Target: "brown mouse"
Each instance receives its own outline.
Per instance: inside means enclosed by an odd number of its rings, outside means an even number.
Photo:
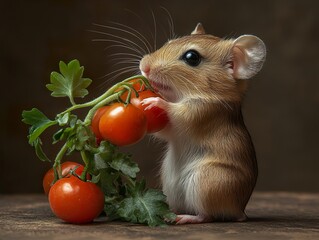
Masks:
[[[143,75],[148,78],[151,84],[164,98],[149,98],[144,100],[144,104],[150,108],[154,106],[160,107],[167,111],[170,122],[168,126],[156,135],[167,142],[167,151],[162,164],[161,173],[162,186],[169,205],[178,215],[176,220],[177,224],[209,222],[221,220],[242,221],[246,219],[245,208],[255,186],[258,172],[255,151],[250,135],[244,123],[241,109],[241,105],[247,86],[247,79],[251,78],[261,69],[266,57],[266,49],[262,40],[252,35],[243,35],[236,39],[222,39],[206,33],[202,25],[198,24],[192,34],[169,41],[156,51],[143,57],[140,63],[140,69]]]

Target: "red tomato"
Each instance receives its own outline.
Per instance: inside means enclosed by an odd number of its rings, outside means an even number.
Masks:
[[[122,103],[115,103],[110,105],[106,112],[101,116],[99,124],[99,129],[101,134],[103,138],[118,146],[124,146],[133,144],[139,141],[145,136],[146,132],[147,124],[146,117],[143,111],[130,104],[126,106]]]
[[[98,141],[102,139],[102,137],[99,130],[99,122],[101,117],[105,112],[108,108],[110,106],[105,106],[103,107],[102,107],[98,109],[97,110],[94,115],[92,119],[92,123],[91,124],[92,130],[98,140]]]
[[[62,176],[62,177],[66,177],[70,176],[70,170],[71,170],[78,166],[78,167],[75,171],[75,172],[77,175],[81,175],[84,169],[83,165],[79,164],[79,163],[67,161],[61,164]],[[54,178],[54,171],[52,167],[50,170],[48,170],[44,176],[43,181],[43,188],[46,195],[48,195],[51,187],[52,187]],[[87,179],[91,179],[90,175],[88,173],[87,175]]]
[[[149,109],[145,110],[147,106],[147,105],[142,106],[141,101],[144,99],[151,97],[161,97],[161,96],[149,90],[145,90],[145,91],[139,93],[139,97],[137,98],[131,98],[131,103],[138,108],[144,111],[145,114],[147,119],[147,133],[153,133],[162,130],[167,124],[169,120],[167,115],[165,111],[162,109],[157,107],[153,107]]]
[[[104,207],[104,194],[98,186],[91,182],[85,182],[74,176],[72,176],[67,178],[63,178],[57,181],[52,187],[49,193],[49,201],[51,209],[56,216],[65,221],[71,223],[76,223],[78,224],[92,222],[102,211]]]

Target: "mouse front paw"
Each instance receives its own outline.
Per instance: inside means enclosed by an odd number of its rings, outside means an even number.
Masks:
[[[163,99],[159,97],[149,97],[151,98],[147,98],[143,100],[141,101],[143,102],[141,102],[143,106],[147,105],[147,108],[146,106],[145,110],[150,109],[154,107],[157,107],[162,109],[166,111],[167,111],[169,104],[168,102]]]

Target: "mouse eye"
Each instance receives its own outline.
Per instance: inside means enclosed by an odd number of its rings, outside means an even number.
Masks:
[[[201,56],[197,51],[193,50],[189,50],[187,51],[183,54],[181,58],[184,62],[193,67],[195,67],[199,65],[201,61],[202,57]]]

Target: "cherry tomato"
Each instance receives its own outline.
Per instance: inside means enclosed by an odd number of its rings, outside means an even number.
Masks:
[[[62,177],[66,177],[70,176],[70,170],[74,169],[76,167],[75,173],[78,175],[81,175],[84,169],[83,165],[79,164],[79,163],[67,161],[61,164],[62,176]],[[43,181],[43,188],[46,195],[48,195],[51,187],[52,187],[54,178],[54,171],[52,167],[50,170],[48,170],[44,176]],[[87,175],[87,179],[91,179],[90,175],[88,173]]]
[[[99,130],[99,122],[101,117],[109,107],[110,106],[106,106],[102,107],[98,109],[97,110],[94,115],[92,119],[91,127],[93,132],[95,135],[98,141],[99,141],[103,138],[102,137]]]
[[[161,97],[160,95],[153,92],[149,90],[145,90],[145,91],[139,93],[139,97],[137,98],[131,98],[131,103],[138,108],[144,111],[145,114],[147,119],[147,133],[153,133],[162,130],[167,124],[169,120],[167,115],[165,111],[162,109],[157,107],[153,107],[149,109],[144,110],[146,109],[147,105],[142,106],[141,101],[144,99],[151,97]]]
[[[91,222],[101,213],[104,207],[104,195],[102,191],[98,186],[91,182],[85,182],[74,176],[69,176],[71,177],[59,179],[52,187],[49,193],[49,201],[51,209],[56,216],[65,221],[70,223],[74,223],[78,224]]]
[[[115,103],[110,105],[106,112],[101,116],[99,124],[99,129],[101,134],[103,138],[118,146],[124,146],[133,144],[137,142],[143,138],[146,134],[147,122],[146,117],[143,111],[130,104],[126,106],[122,103]]]

